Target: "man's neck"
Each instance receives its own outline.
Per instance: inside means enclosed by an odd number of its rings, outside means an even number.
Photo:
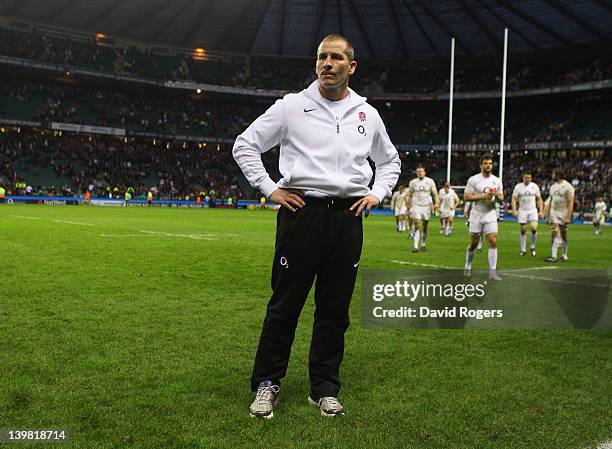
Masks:
[[[341,100],[347,98],[349,95],[348,84],[344,84],[333,88],[325,88],[319,84],[319,92],[323,98],[328,100],[335,101]]]
[[[487,172],[481,171],[481,175],[484,177],[488,177],[492,174],[491,172]]]

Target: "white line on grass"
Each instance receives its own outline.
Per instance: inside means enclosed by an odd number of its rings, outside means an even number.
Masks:
[[[140,232],[148,234],[155,235],[171,237],[176,237],[187,238],[197,240],[217,240],[217,238],[213,237],[212,238],[212,234],[178,234],[162,232],[154,231],[141,230]]]
[[[595,286],[596,287],[606,288],[610,286],[607,284],[600,284],[584,282],[575,281],[549,278],[537,276],[530,276],[518,274],[507,271],[502,273],[504,274],[522,278],[536,280],[540,280],[560,283],[567,284],[582,285],[591,287]]]
[[[94,224],[79,222],[72,221],[58,220],[53,219],[55,220],[51,220],[56,223],[67,224],[77,225],[86,226],[94,226]]]
[[[40,220],[40,218],[36,217],[27,216],[15,215],[10,215],[10,217],[17,218],[25,219],[36,220]]]
[[[461,268],[445,266],[433,264],[429,264],[421,263],[411,262],[396,260],[391,260],[390,262],[403,265],[409,265],[436,268],[448,269],[457,270]]]
[[[612,441],[608,441],[608,442],[601,443],[597,448],[598,449],[612,449]]]

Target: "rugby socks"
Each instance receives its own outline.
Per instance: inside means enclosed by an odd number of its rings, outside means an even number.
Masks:
[[[421,244],[424,245],[425,245],[427,237],[427,232],[423,231],[422,236],[422,240]]]
[[[533,251],[534,250],[536,249],[537,233],[537,232],[532,232],[531,237],[531,243],[530,247]]]
[[[420,231],[418,230],[417,229],[414,233],[413,238],[413,247],[418,250],[419,248]]]
[[[521,252],[526,252],[526,244],[527,238],[526,234],[520,234],[520,248]],[[533,236],[532,238],[532,247],[533,245]]]
[[[567,240],[562,240],[562,253],[563,257],[567,257],[568,249],[568,244]]]
[[[475,251],[470,248],[470,245],[468,245],[466,251],[466,258],[465,267],[466,269],[470,269],[472,268],[472,264],[474,257]]]
[[[552,246],[552,253],[551,255],[553,259],[556,259],[557,257],[558,248],[561,241],[560,237],[556,237],[553,239]]]
[[[496,270],[497,258],[497,248],[489,248],[488,251],[488,261],[490,270]]]

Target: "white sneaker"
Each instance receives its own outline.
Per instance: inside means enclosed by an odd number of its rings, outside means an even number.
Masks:
[[[321,415],[326,416],[331,416],[346,415],[343,407],[336,397],[323,397],[316,401],[315,402],[310,396],[308,399],[308,403],[312,405],[318,406],[320,409]]]
[[[250,407],[249,412],[251,417],[256,417],[266,419],[271,419],[273,416],[273,410],[278,404],[280,387],[277,385],[272,385],[272,381],[266,380],[268,381],[261,382],[258,388],[255,400],[253,402]]]

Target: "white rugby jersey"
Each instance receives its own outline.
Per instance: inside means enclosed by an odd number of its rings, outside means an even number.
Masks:
[[[398,190],[393,193],[391,200],[391,209],[401,208],[402,200],[401,195],[402,195],[399,190]]]
[[[445,189],[443,189],[439,192],[439,196],[441,201],[441,208],[447,210],[451,210],[455,208],[455,204],[459,199],[457,195],[453,189],[450,187],[447,193]]]
[[[550,188],[551,210],[564,212],[568,210],[570,204],[570,200],[573,195],[575,190],[573,186],[566,180],[562,180],[561,182],[554,182]]]
[[[469,179],[466,185],[465,193],[483,193],[488,192],[494,189],[498,192],[503,192],[503,186],[501,180],[496,176],[492,174],[486,177],[479,173],[469,178]],[[493,211],[495,214],[495,201],[480,200],[472,202],[472,211],[483,214]]]
[[[606,213],[607,205],[604,201],[596,202],[596,203],[594,207],[594,212],[597,217],[600,217]]]
[[[410,181],[409,186],[409,190],[412,196],[412,205],[428,207],[433,204],[432,195],[437,195],[437,189],[434,181],[430,177],[425,177],[422,179],[416,178]]]
[[[515,186],[513,191],[512,196],[517,197],[518,201],[519,210],[526,211],[537,210],[536,203],[536,198],[541,198],[541,193],[539,187],[536,183],[532,182],[526,185],[523,181]]]

